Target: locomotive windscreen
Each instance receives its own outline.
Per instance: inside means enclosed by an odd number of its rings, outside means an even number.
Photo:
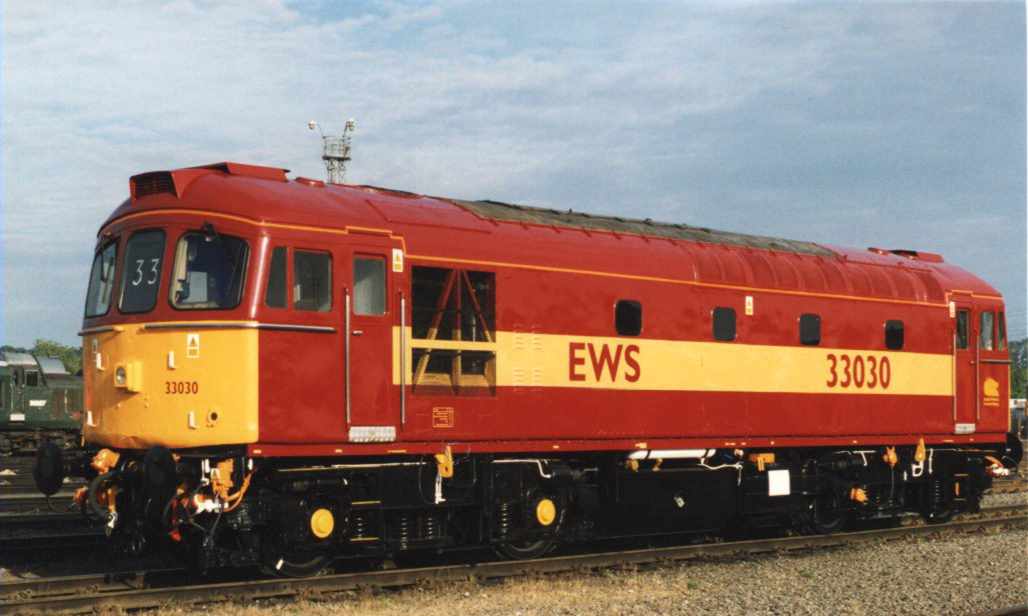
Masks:
[[[241,298],[249,247],[244,240],[230,236],[192,232],[185,234],[176,246],[171,295],[172,306],[181,309],[227,309],[237,306]]]
[[[90,276],[85,312],[85,317],[92,317],[104,314],[108,311],[114,279],[117,244],[115,240],[105,245],[95,256]]]
[[[126,253],[123,269],[119,310],[123,313],[134,313],[150,311],[154,306],[160,282],[165,241],[165,233],[160,230],[147,230],[133,234],[126,245]]]

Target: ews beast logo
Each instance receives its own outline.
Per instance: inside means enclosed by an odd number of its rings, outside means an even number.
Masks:
[[[581,342],[570,342],[569,347],[569,380],[574,381],[587,381],[587,380],[616,382],[622,379],[628,382],[637,382],[642,374],[638,358],[640,351],[638,344],[622,345],[597,344]]]

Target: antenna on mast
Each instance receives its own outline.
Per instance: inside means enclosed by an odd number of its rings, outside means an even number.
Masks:
[[[317,129],[323,141],[323,152],[322,157],[327,171],[327,182],[333,184],[340,184],[344,182],[347,162],[351,160],[351,140],[356,127],[356,119],[350,118],[346,122],[342,133],[337,136],[325,135],[316,121],[312,120],[308,122],[308,129],[313,131]]]

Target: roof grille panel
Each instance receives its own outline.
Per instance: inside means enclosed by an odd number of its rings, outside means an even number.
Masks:
[[[150,195],[164,193],[177,195],[173,178],[172,173],[167,171],[157,171],[136,175],[131,178],[133,197],[138,198]]]
[[[641,220],[612,216],[588,215],[570,210],[564,211],[511,204],[495,201],[469,201],[450,199],[448,200],[482,218],[490,220],[631,234],[650,237],[660,237],[708,243],[732,245],[753,248],[825,256],[832,256],[833,252],[815,243],[721,231],[675,223],[663,223],[649,219]]]

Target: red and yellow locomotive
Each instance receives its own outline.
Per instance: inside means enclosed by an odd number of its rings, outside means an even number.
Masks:
[[[133,176],[130,196],[101,227],[87,296],[83,338],[86,397],[83,437],[91,456],[80,462],[41,450],[37,472],[41,489],[51,491],[67,469],[91,479],[79,500],[131,548],[185,546],[204,564],[259,562],[286,575],[311,572],[333,558],[490,545],[509,557],[538,556],[561,542],[628,534],[717,532],[729,525],[787,522],[816,533],[840,529],[847,520],[917,512],[934,521],[977,508],[983,491],[1022,455],[1017,441],[1008,438],[1009,365],[1002,298],[989,284],[933,254],[902,250],[856,250],[684,226],[479,201],[436,198],[367,186],[337,185],[288,176],[282,169],[225,163]]]

